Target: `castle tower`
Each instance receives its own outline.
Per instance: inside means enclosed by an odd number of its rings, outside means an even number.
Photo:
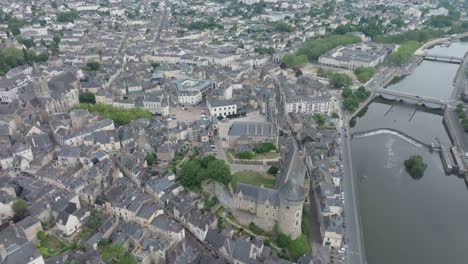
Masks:
[[[293,240],[300,236],[301,232],[301,226],[303,205],[305,198],[305,191],[303,187],[296,183],[295,179],[291,179],[282,186],[279,191],[279,208],[278,223],[279,231],[290,236]]]

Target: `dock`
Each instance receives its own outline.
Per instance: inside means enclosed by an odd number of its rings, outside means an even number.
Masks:
[[[444,169],[447,174],[452,174],[454,162],[452,156],[451,156],[449,151],[442,145],[440,145],[440,149],[441,149],[440,153],[442,162],[443,163]]]
[[[461,155],[460,150],[457,146],[452,146],[451,149],[450,149],[455,160],[456,166],[454,169],[457,173],[462,175],[466,175],[466,168]]]

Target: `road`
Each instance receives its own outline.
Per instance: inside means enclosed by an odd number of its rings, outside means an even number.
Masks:
[[[457,142],[463,150],[463,152],[468,152],[468,140],[466,134],[463,129],[455,112],[454,112],[457,102],[461,95],[464,91],[465,83],[467,79],[465,78],[466,74],[465,73],[468,67],[468,53],[466,53],[463,62],[460,66],[458,73],[454,82],[454,87],[453,91],[451,95],[451,101],[448,105],[447,112],[447,116],[453,128],[453,132]]]
[[[351,137],[349,129],[346,129],[346,133],[343,129],[341,132],[342,152],[343,172],[343,190],[345,194],[344,218],[344,222],[346,226],[345,231],[345,238],[347,242],[347,260],[349,264],[366,264],[363,238],[362,234],[358,203],[357,190],[355,184],[355,177],[352,163],[351,146],[350,139]],[[341,115],[345,121],[346,119],[345,113],[341,107]],[[347,121],[343,127],[348,127]]]

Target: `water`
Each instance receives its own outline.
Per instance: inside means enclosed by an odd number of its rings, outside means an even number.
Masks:
[[[468,263],[468,191],[463,179],[453,175],[449,176],[445,175],[438,151],[431,153],[427,148],[412,143],[398,135],[387,133],[375,133],[366,137],[355,137],[352,141],[352,148],[364,240],[368,264],[438,264],[442,263],[463,264]],[[371,104],[365,114],[358,119],[352,133],[358,133],[380,129],[396,130],[425,144],[439,141],[445,144],[450,142],[442,123],[442,116],[436,112],[428,112],[423,108],[392,102],[378,101]],[[447,99],[453,91],[452,82],[458,68],[455,64],[429,62],[425,61],[416,69],[414,73],[388,88],[424,96]],[[428,166],[423,177],[418,180],[413,179],[405,170],[403,163],[410,155],[421,155]],[[468,49],[468,43],[455,43],[449,48],[435,47],[430,52],[444,55],[463,56]]]
[[[411,75],[407,76],[401,81],[395,84],[388,86],[387,89],[395,90],[419,95],[421,96],[442,99],[447,99],[450,97],[453,90],[452,83],[455,77],[459,65],[457,64],[444,63],[429,61],[423,61],[414,71]]]

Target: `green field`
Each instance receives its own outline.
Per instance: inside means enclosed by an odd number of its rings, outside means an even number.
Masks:
[[[275,183],[275,178],[264,173],[252,171],[244,171],[240,172],[234,173],[232,178],[231,183],[234,188],[237,186],[237,183],[244,183],[259,186],[263,185],[266,188],[273,188]]]

